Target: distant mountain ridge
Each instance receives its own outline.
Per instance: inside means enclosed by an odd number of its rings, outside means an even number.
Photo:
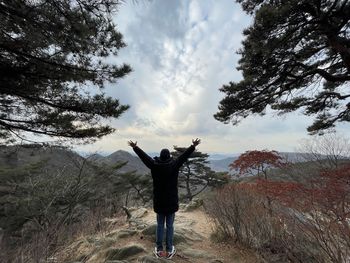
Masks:
[[[139,174],[145,174],[149,173],[149,170],[136,155],[135,155],[123,150],[119,150],[105,157],[99,154],[98,162],[103,162],[110,165],[111,164],[116,164],[114,163],[128,161],[127,165],[126,165],[120,170],[123,172],[128,172],[136,170]],[[232,157],[228,157],[227,158],[228,154],[221,154],[215,153],[209,155],[209,167],[213,170],[217,172],[229,172],[229,165],[235,161],[241,154],[232,154]],[[308,154],[295,152],[278,152],[283,158],[292,163],[306,161]],[[158,156],[159,154],[152,152],[148,154],[152,157]]]
[[[128,162],[125,166],[121,168],[120,172],[127,172],[136,171],[140,174],[145,174],[149,173],[149,170],[135,154],[123,150],[119,150],[107,156],[103,156],[99,154],[96,154],[96,157],[91,157],[95,160],[100,163],[105,163],[109,165],[115,164],[118,162]],[[211,169],[217,172],[230,172],[229,165],[239,158],[240,153],[232,154],[232,157],[228,154],[212,153],[214,154],[209,154],[209,159],[208,157],[209,164],[208,164]],[[280,155],[289,162],[294,163],[307,161],[308,157],[311,158],[310,154],[295,152],[279,152]],[[147,154],[149,154],[152,158],[160,154],[155,152],[151,152]],[[322,158],[326,158],[326,156],[320,156],[322,160]]]
[[[230,172],[229,165],[239,158],[239,154],[232,157],[230,157],[222,159],[216,160],[218,159],[211,159],[209,165],[211,169],[217,172]],[[279,155],[288,162],[293,163],[309,161],[315,157],[312,154],[295,152],[279,152]],[[328,157],[324,155],[321,155],[317,158],[321,159],[325,159]]]
[[[135,171],[139,174],[147,174],[151,172],[134,153],[122,150],[118,150],[106,156],[99,154],[80,154],[65,148],[55,147],[49,148],[33,146],[0,146],[0,164],[14,166],[19,165],[23,163],[36,162],[42,159],[49,159],[48,166],[52,169],[57,169],[61,166],[64,166],[72,162],[72,160],[86,157],[90,160],[99,164],[114,165],[121,162],[126,162],[128,163],[119,170],[121,172],[130,172]],[[210,168],[217,172],[229,172],[229,165],[235,161],[239,156],[241,154],[234,153],[230,158],[228,154],[212,153],[208,159]],[[311,156],[305,153],[291,152],[280,152],[279,154],[288,161],[292,163],[307,161]],[[159,153],[152,152],[148,153],[152,158],[159,155]],[[321,156],[321,158],[327,158],[327,156]]]
[[[122,150],[119,150],[109,155],[104,157],[104,156],[97,154],[96,157],[92,156],[92,160],[96,161],[97,163],[109,165],[113,165],[122,162],[126,162],[128,163],[118,170],[118,172],[131,172],[135,171],[139,174],[145,174],[149,173],[149,169],[145,166],[139,158],[126,151]]]

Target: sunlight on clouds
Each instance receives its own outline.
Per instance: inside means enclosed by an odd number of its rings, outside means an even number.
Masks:
[[[231,44],[225,47],[220,38],[226,35],[232,36],[232,28],[231,13],[227,12],[226,22],[219,26],[225,26],[227,31],[218,33],[217,26],[210,28],[208,24],[211,14],[212,6],[218,6],[213,10],[222,9],[229,10],[232,3],[226,3],[227,6],[214,4],[210,1],[191,1],[188,7],[183,6],[182,14],[187,13],[187,24],[185,24],[184,37],[180,40],[176,38],[168,37],[172,34],[156,34],[162,41],[162,48],[156,47],[156,53],[146,54],[151,58],[156,55],[162,66],[156,69],[143,64],[138,65],[137,59],[135,73],[140,76],[142,82],[149,85],[138,86],[134,99],[131,103],[137,119],[145,122],[143,127],[137,124],[131,123],[132,127],[136,127],[148,137],[152,132],[154,136],[185,136],[189,133],[197,134],[205,132],[209,134],[217,131],[218,126],[225,127],[213,119],[212,115],[216,111],[219,99],[221,95],[218,90],[224,80],[233,78],[232,68],[234,52]],[[153,16],[151,23],[154,27],[161,27],[162,29],[151,28],[153,32],[164,32],[164,24],[155,25],[152,21],[158,18]],[[138,35],[136,40],[140,40],[139,53],[143,50],[144,43]],[[218,78],[223,71],[230,74],[225,78]],[[238,42],[234,45],[238,45],[240,38],[230,39],[231,43]],[[154,6],[148,8],[146,12],[152,10]],[[173,21],[173,24],[180,24],[180,22]],[[151,77],[152,81],[146,80]]]
[[[306,127],[310,124],[310,119],[297,114],[288,115],[284,118],[278,118],[272,114],[262,117],[253,116],[246,119],[238,126],[224,125],[213,118],[223,94],[219,92],[219,88],[230,81],[240,81],[241,73],[236,70],[239,57],[236,53],[241,46],[243,38],[242,32],[251,22],[251,18],[241,11],[240,5],[230,0],[215,1],[213,0],[173,1],[154,0],[135,4],[128,1],[122,4],[115,19],[128,46],[120,51],[117,61],[129,63],[134,71],[117,85],[117,89],[111,84],[105,91],[110,95],[120,99],[121,103],[131,104],[131,109],[120,118],[112,121],[113,126],[118,127],[117,132],[92,145],[82,147],[86,149],[100,149],[111,152],[119,149],[130,150],[126,144],[127,140],[137,140],[146,151],[156,152],[165,147],[171,148],[173,145],[186,146],[190,144],[192,138],[201,137],[204,143],[199,146],[201,151],[208,152],[236,153],[253,149],[273,149],[293,152],[295,146],[301,138],[307,137]]]

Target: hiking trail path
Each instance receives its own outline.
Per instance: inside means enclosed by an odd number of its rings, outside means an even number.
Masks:
[[[214,242],[210,237],[215,230],[213,222],[201,207],[193,209],[182,208],[175,214],[174,233],[174,244],[177,251],[172,259],[156,259],[153,253],[155,243],[156,215],[151,208],[128,208],[131,217],[126,220],[126,216],[106,219],[111,226],[111,230],[103,234],[80,237],[58,254],[59,262],[76,263],[132,263],[136,262],[145,263],[169,263],[173,262],[180,263],[253,263],[262,262],[261,258],[253,251],[239,246],[235,244],[221,243]]]

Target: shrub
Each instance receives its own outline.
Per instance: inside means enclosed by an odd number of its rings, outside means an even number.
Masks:
[[[278,222],[274,218],[270,216],[265,199],[255,188],[254,186],[247,184],[232,184],[217,191],[217,192],[206,207],[208,212],[215,220],[217,226],[225,235],[229,236],[237,242],[257,248],[265,246],[272,243],[273,241],[279,234]]]
[[[229,237],[236,242],[252,247],[260,251],[268,251],[275,254],[284,254],[284,259],[293,262],[330,262],[339,263],[350,262],[350,165],[345,165],[339,168],[322,172],[317,181],[313,181],[303,185],[298,183],[269,181],[261,179],[251,183],[238,183],[227,186],[215,193],[206,206],[207,211],[215,221],[219,237]],[[282,262],[281,257],[278,262]]]
[[[84,236],[94,234],[106,234],[110,227],[108,223],[103,220],[108,214],[109,210],[100,209],[96,209],[86,214],[85,220],[68,225],[60,225],[58,219],[55,225],[54,222],[48,227],[32,234],[30,238],[26,236],[19,236],[15,238],[11,236],[5,236],[0,242],[0,262],[6,263],[39,262],[61,262],[54,256],[57,251],[71,242],[78,236]],[[64,255],[65,258],[68,255]]]

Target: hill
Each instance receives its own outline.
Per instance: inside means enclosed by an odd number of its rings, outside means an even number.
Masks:
[[[105,157],[98,155],[96,159],[94,156],[92,156],[93,160],[100,164],[114,165],[118,163],[124,162],[128,163],[120,169],[119,172],[130,172],[135,171],[139,174],[145,175],[144,174],[149,174],[149,169],[145,166],[139,158],[133,155],[126,151],[120,150],[117,151]]]
[[[84,162],[84,158],[75,152],[65,147],[53,146],[46,146],[27,144],[29,145],[3,146],[5,145],[0,146],[0,167],[8,169],[19,169],[33,166],[37,166],[36,174],[51,173],[59,173],[64,171],[68,171],[72,173],[79,172],[80,169]],[[87,164],[85,168],[89,169]]]

